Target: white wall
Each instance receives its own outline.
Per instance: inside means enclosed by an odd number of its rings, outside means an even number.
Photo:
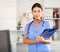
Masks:
[[[16,30],[16,0],[0,0],[0,30],[8,29],[11,30]]]
[[[44,6],[47,8],[60,8],[60,0],[44,0]]]

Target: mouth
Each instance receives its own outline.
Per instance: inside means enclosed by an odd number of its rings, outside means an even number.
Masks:
[[[38,16],[34,16],[37,17],[38,19]]]
[[[37,16],[36,16],[36,18],[41,18]]]

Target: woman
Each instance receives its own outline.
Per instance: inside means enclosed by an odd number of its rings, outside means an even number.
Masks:
[[[23,34],[23,42],[26,44],[28,44],[28,52],[51,52],[50,45],[48,44],[50,44],[52,40],[50,36],[50,38],[45,38],[41,36],[40,37],[41,33],[45,30],[43,29],[47,29],[51,27],[50,26],[48,22],[41,19],[41,18],[43,11],[42,7],[39,3],[35,3],[32,7],[33,21],[26,25],[25,29],[22,34]]]

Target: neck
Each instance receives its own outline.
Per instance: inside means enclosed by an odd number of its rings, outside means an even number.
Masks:
[[[37,25],[38,25],[38,23],[42,20],[40,19],[34,19],[34,24]]]

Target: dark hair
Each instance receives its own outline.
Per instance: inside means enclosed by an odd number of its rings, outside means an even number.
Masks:
[[[38,7],[42,9],[40,10],[43,10],[42,6],[40,5],[42,4],[36,3],[32,6],[32,10],[33,12],[33,8]]]

